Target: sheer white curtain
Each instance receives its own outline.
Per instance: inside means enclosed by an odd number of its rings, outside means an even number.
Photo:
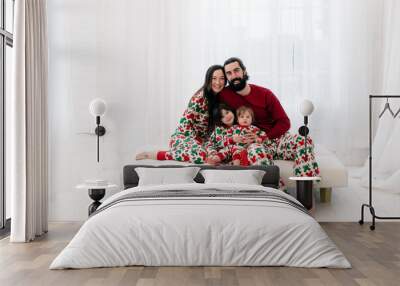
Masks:
[[[15,25],[14,60],[15,64],[13,76],[13,91],[11,99],[11,110],[9,114],[10,126],[10,153],[10,162],[11,200],[12,204],[11,211],[11,242],[26,242],[31,240],[47,231],[48,219],[47,193],[48,189],[47,162],[47,67],[48,64],[46,0],[23,0],[15,2]]]
[[[400,184],[400,154],[399,150],[400,132],[400,122],[399,118],[394,118],[387,110],[378,121],[378,116],[383,110],[386,100],[374,100],[374,106],[373,121],[377,127],[373,143],[373,187],[392,192],[399,192],[398,187]],[[379,94],[385,94],[400,95],[400,2],[395,0],[386,0],[384,3],[383,50],[382,57],[383,66],[382,79],[382,85]],[[389,103],[392,110],[396,113],[400,107],[400,99],[389,99]],[[368,184],[368,160],[367,160],[362,171],[363,182],[366,187]]]
[[[278,96],[292,121],[293,132],[297,132],[302,120],[298,110],[298,104],[307,97],[315,103],[316,111],[311,117],[311,134],[317,143],[321,143],[338,154],[345,162],[351,164],[355,150],[367,149],[368,119],[368,94],[376,90],[379,80],[377,72],[379,65],[382,2],[377,0],[337,0],[331,1],[309,0],[255,0],[245,1],[233,0],[211,1],[162,1],[152,0],[135,7],[137,11],[130,21],[133,27],[140,24],[145,34],[141,41],[145,55],[140,61],[146,66],[145,73],[147,80],[143,87],[146,91],[145,107],[142,111],[145,125],[141,131],[147,145],[157,142],[166,142],[184,108],[191,94],[201,85],[206,68],[212,64],[221,63],[230,56],[242,57],[250,75],[250,82],[269,88]],[[156,129],[154,122],[160,122]]]

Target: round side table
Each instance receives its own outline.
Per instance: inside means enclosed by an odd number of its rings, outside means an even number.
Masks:
[[[119,187],[117,185],[113,184],[99,185],[81,184],[76,186],[77,189],[87,189],[88,191],[89,197],[94,201],[88,208],[88,215],[90,216],[101,204],[100,200],[105,196],[106,189]]]
[[[301,202],[307,210],[311,210],[313,206],[313,199],[312,194],[313,182],[316,181],[321,180],[321,177],[289,177],[290,180],[292,180],[296,181],[296,194],[297,200]]]

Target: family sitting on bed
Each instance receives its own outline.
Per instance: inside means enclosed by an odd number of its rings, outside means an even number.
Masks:
[[[247,83],[249,77],[245,66],[240,58],[228,58],[223,66],[213,65],[207,70],[204,84],[192,97],[175,131],[171,137],[169,145],[170,149],[166,151],[148,152],[139,153],[136,157],[137,160],[145,159],[172,160],[201,164],[206,163],[214,165],[218,164],[251,165],[273,165],[273,160],[289,160],[294,161],[294,176],[319,176],[319,170],[314,154],[312,140],[308,135],[307,140],[307,153],[306,155],[304,137],[297,134],[289,134],[290,121],[278,99],[270,90],[263,87]],[[228,80],[229,85],[225,86]]]

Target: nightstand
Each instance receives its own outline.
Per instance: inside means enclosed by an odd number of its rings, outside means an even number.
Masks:
[[[313,182],[321,180],[321,177],[289,177],[290,180],[292,180],[296,181],[296,196],[297,200],[303,204],[306,209],[311,210],[313,206],[313,197],[312,192],[313,186]]]
[[[109,184],[111,183],[103,184],[92,184],[82,183],[84,184],[77,185],[76,188],[79,189],[87,189],[88,191],[89,197],[94,201],[88,208],[88,215],[90,216],[101,204],[100,200],[105,196],[105,193],[107,189],[119,187],[115,184]]]

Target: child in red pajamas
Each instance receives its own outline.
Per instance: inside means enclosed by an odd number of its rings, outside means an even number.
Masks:
[[[228,130],[228,134],[225,138],[225,145],[230,147],[230,150],[232,155],[233,165],[249,165],[247,150],[250,142],[246,139],[241,139],[251,136],[251,137],[255,136],[255,140],[258,144],[262,144],[267,138],[266,133],[259,128],[253,125],[252,124],[254,120],[254,113],[252,109],[246,106],[242,106],[237,109],[236,113],[238,124],[233,126]]]

